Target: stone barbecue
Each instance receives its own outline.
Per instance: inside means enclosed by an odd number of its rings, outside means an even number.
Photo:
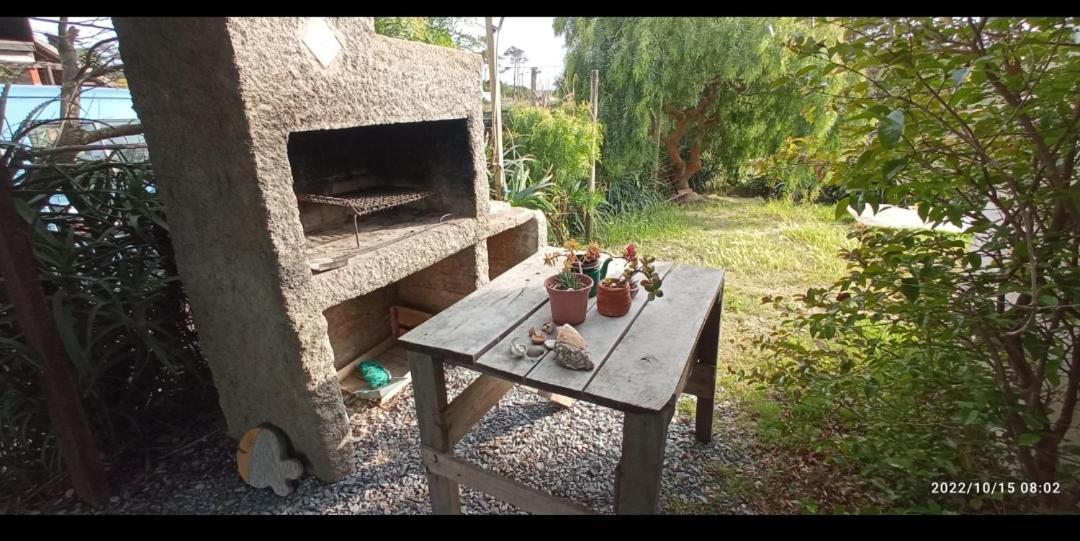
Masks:
[[[375,35],[372,18],[116,18],[114,22],[135,106],[142,123],[170,225],[177,263],[231,435],[238,439],[249,429],[268,422],[284,431],[308,470],[328,482],[349,474],[352,437],[343,397],[343,378],[358,357],[392,341],[397,309],[434,315],[544,246],[547,229],[542,214],[489,201],[485,160],[480,55]]]

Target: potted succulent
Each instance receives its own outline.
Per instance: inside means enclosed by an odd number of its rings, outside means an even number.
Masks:
[[[655,258],[649,257],[638,257],[634,244],[628,244],[622,257],[626,262],[622,275],[618,277],[605,278],[599,285],[597,300],[597,311],[602,315],[610,317],[619,317],[625,315],[630,309],[632,296],[636,293],[636,283],[633,279],[635,275],[641,274],[644,278],[641,282],[641,286],[649,293],[649,300],[664,296],[661,288],[662,282],[653,265]]]
[[[572,264],[572,271],[589,276],[593,281],[593,285],[589,293],[589,298],[597,296],[597,285],[602,277],[601,262],[600,262],[602,254],[598,243],[594,241],[589,244],[584,252],[574,254],[574,260]],[[571,239],[576,249],[577,245],[577,240]],[[604,269],[606,271],[606,264],[609,259],[605,262]]]
[[[568,324],[577,325],[585,321],[588,305],[589,293],[596,282],[587,275],[580,272],[575,272],[575,267],[580,268],[574,264],[579,261],[576,251],[581,245],[575,239],[571,239],[564,244],[565,252],[545,255],[545,263],[552,266],[556,265],[559,258],[564,258],[561,272],[548,278],[544,283],[548,293],[552,319],[556,325]]]

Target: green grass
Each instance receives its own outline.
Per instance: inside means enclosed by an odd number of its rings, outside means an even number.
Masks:
[[[724,269],[726,273],[721,353],[724,365],[733,368],[753,364],[756,357],[750,346],[753,336],[770,331],[779,322],[780,314],[772,305],[760,302],[764,296],[782,296],[789,299],[811,287],[828,285],[845,273],[845,263],[838,257],[840,248],[855,246],[846,236],[853,222],[850,218],[835,220],[830,206],[796,204],[783,201],[762,202],[756,199],[718,198],[682,207],[671,204],[660,205],[642,212],[623,215],[598,228],[598,239],[609,252],[618,253],[627,242],[635,243],[640,253],[664,260]],[[740,383],[724,376],[721,369],[721,382],[735,388]]]
[[[779,308],[762,302],[763,296],[783,297],[788,308],[795,304],[794,297],[810,288],[829,285],[846,273],[845,262],[839,256],[840,249],[854,247],[854,242],[846,237],[854,222],[848,215],[835,220],[832,206],[799,204],[782,201],[764,202],[758,199],[714,198],[682,207],[671,204],[659,205],[641,212],[622,215],[598,228],[598,239],[607,251],[618,254],[628,241],[637,244],[638,252],[658,259],[724,269],[726,273],[717,384],[719,401],[732,401],[741,412],[738,430],[775,451],[784,445],[776,440],[775,424],[783,421],[779,405],[739,377],[737,373],[758,367],[763,361],[753,339],[772,332],[783,318]],[[772,457],[775,467],[746,471],[717,466],[712,473],[717,482],[733,495],[755,504],[761,512],[810,512],[798,499],[814,488],[789,489],[784,485],[789,464],[812,462],[805,457]],[[692,401],[679,401],[679,415],[692,415]],[[771,505],[764,501],[765,494],[782,496],[783,504]]]

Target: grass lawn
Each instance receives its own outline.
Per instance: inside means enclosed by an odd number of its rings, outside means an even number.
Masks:
[[[813,504],[803,505],[796,500],[818,500],[821,476],[834,476],[837,472],[821,471],[812,457],[794,456],[769,434],[768,425],[780,421],[776,404],[744,382],[736,373],[759,365],[762,357],[752,342],[755,337],[772,332],[783,316],[773,305],[760,302],[764,296],[783,296],[789,308],[795,305],[794,296],[811,287],[829,285],[845,273],[845,265],[837,250],[855,245],[846,237],[855,222],[848,216],[836,221],[831,206],[794,204],[781,201],[764,202],[758,199],[720,198],[684,207],[662,206],[643,213],[624,215],[600,229],[598,236],[606,249],[617,254],[626,242],[635,242],[639,253],[665,260],[726,269],[718,376],[718,402],[731,401],[739,412],[738,427],[717,427],[719,438],[730,428],[747,434],[744,442],[731,442],[751,455],[755,468],[735,470],[719,466],[713,470],[718,482],[724,483],[726,492],[752,506],[758,512],[813,512]],[[693,400],[680,403],[681,415],[692,414]],[[685,511],[708,512],[708,507]]]

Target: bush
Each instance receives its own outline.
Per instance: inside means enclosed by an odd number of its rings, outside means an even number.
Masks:
[[[956,283],[953,277],[965,262],[968,239],[959,235],[922,231],[856,229],[852,236],[860,243],[857,249],[846,252],[852,273],[827,290],[814,288],[796,299],[804,306],[774,335],[759,340],[772,361],[750,376],[774,391],[785,412],[770,428],[786,443],[819,452],[841,469],[855,469],[872,506],[881,511],[990,511],[1000,504],[1000,498],[932,494],[932,481],[1008,480],[1018,472],[1010,469],[1010,451],[1001,438],[1006,411],[1001,397],[996,393],[994,374],[977,348],[972,348],[961,317],[951,310]],[[924,276],[918,293],[911,291],[911,274]],[[780,307],[785,299],[765,299]]]
[[[892,232],[865,236],[851,256],[854,270],[824,295],[808,291],[806,304],[822,311],[803,320],[816,337],[857,346],[846,358],[825,344],[806,353],[793,350],[800,360],[875,366],[877,356],[857,352],[870,345],[861,329],[875,327],[905,338],[897,352],[903,353],[911,342],[922,346],[910,350],[911,375],[933,378],[938,367],[953,375],[938,382],[958,386],[957,394],[929,397],[928,408],[950,408],[990,431],[998,431],[1021,481],[1060,487],[1058,491],[1013,498],[1037,503],[1042,509],[1073,509],[1080,500],[1080,449],[1068,436],[1076,431],[1080,396],[1080,226],[1080,209],[1076,196],[1080,108],[1075,95],[1080,56],[1064,44],[1076,33],[1076,21],[1065,18],[945,18],[839,19],[826,22],[848,31],[845,40],[818,40],[805,36],[792,40],[790,48],[827,64],[800,79],[806,88],[814,89],[845,72],[858,81],[844,92],[842,138],[850,147],[835,165],[842,186],[849,192],[836,206],[837,213],[883,204],[915,205],[922,220],[968,227],[973,243],[923,232]],[[948,424],[956,421],[938,417],[934,422]]]
[[[216,412],[217,402],[206,365],[199,352],[186,298],[177,275],[167,225],[149,164],[106,160],[58,166],[54,169],[23,170],[15,180],[16,203],[31,232],[34,251],[41,268],[45,292],[75,374],[98,445],[105,453],[114,454],[146,443],[151,438],[198,420],[201,413]],[[57,449],[39,383],[39,364],[23,341],[12,308],[0,288],[0,478],[7,497],[21,498],[27,488],[44,485],[60,473]]]
[[[513,178],[520,187],[545,185],[544,208],[549,224],[549,234],[556,243],[561,244],[570,238],[583,236],[584,232],[584,217],[588,212],[599,219],[597,211],[604,202],[604,196],[599,187],[595,193],[589,195],[587,182],[592,159],[599,156],[599,150],[602,143],[602,128],[598,125],[594,128],[587,106],[568,103],[556,109],[530,106],[516,106],[511,109],[508,123],[509,139],[507,177],[509,184]],[[527,164],[528,183],[518,177],[522,167]],[[520,156],[528,159],[519,163]]]
[[[510,109],[507,126],[510,132],[511,146],[520,145],[522,154],[532,156],[539,171],[551,175],[556,183],[564,184],[589,177],[592,159],[598,159],[603,140],[601,127],[597,124],[595,132],[588,106],[584,104],[568,103],[562,107],[554,109],[524,105],[515,106]]]

